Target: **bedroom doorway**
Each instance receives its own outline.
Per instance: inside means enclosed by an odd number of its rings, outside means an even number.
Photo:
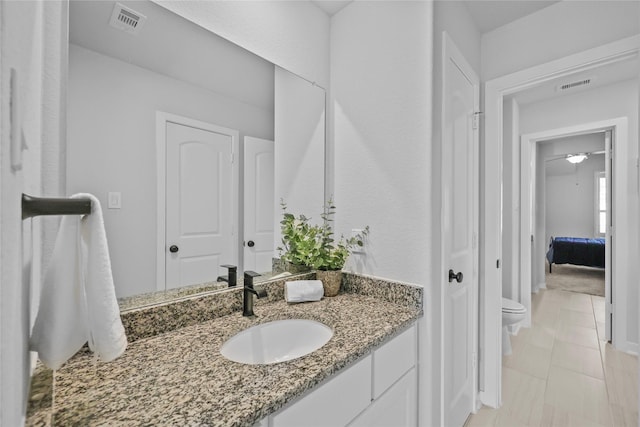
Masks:
[[[611,247],[606,245],[607,231],[610,227],[611,209],[611,179],[607,169],[606,148],[611,146],[612,130],[551,140],[539,143],[540,157],[544,163],[544,174],[536,180],[544,183],[543,209],[545,238],[541,245],[546,252],[544,260],[545,268],[543,279],[546,289],[553,289],[590,296],[593,306],[598,308],[596,315],[599,336],[606,336],[607,341],[611,341],[611,313],[607,313],[606,294],[611,302],[610,272],[606,267],[606,250]]]
[[[521,293],[525,295],[549,287],[546,282],[549,266],[547,257],[551,236],[572,238],[556,244],[556,248],[568,245],[570,253],[584,251],[584,245],[590,245],[589,250],[593,252],[600,249],[595,239],[600,234],[604,240],[603,260],[595,256],[591,260],[567,257],[558,261],[596,266],[604,264],[603,300],[605,317],[603,326],[607,340],[616,346],[616,338],[621,329],[625,327],[624,322],[616,320],[626,318],[618,313],[616,301],[625,301],[627,296],[625,288],[616,286],[615,275],[617,262],[613,257],[617,240],[613,234],[617,211],[615,207],[616,195],[615,147],[617,143],[626,145],[627,135],[627,118],[588,123],[577,126],[524,135],[521,140],[521,190],[522,194],[521,233],[522,266],[521,273]],[[588,215],[581,215],[575,212],[563,212],[564,218],[547,228],[548,202],[559,197],[577,204],[576,197],[572,197],[568,184],[587,186],[587,179],[591,180],[591,186],[587,190],[591,197]],[[568,166],[569,171],[573,168],[573,174],[563,183],[558,195],[547,194],[548,184],[545,179],[548,163],[558,163],[557,169],[567,171],[567,158],[580,154],[584,156],[584,163],[591,156],[590,166]],[[598,270],[584,271],[594,287],[598,285]],[[559,229],[564,231],[562,236],[557,235]],[[589,194],[583,194],[583,199],[589,199]],[[557,265],[551,264],[554,269],[559,273]],[[604,197],[603,206],[598,202]],[[605,187],[599,188],[603,182]]]
[[[620,40],[490,80],[485,83],[483,164],[481,234],[486,237],[481,242],[480,315],[481,319],[480,348],[481,359],[480,370],[480,398],[483,404],[494,407],[500,407],[502,392],[502,363],[500,339],[500,296],[505,297],[505,291],[513,291],[515,299],[525,304],[524,297],[531,298],[531,293],[523,292],[520,271],[521,260],[526,260],[521,251],[520,215],[522,211],[520,192],[520,165],[521,135],[551,128],[555,129],[605,117],[635,117],[637,113],[637,62],[640,38],[636,36]],[[637,146],[633,143],[623,144],[616,129],[615,184],[616,190],[621,196],[616,201],[616,239],[611,243],[623,251],[616,251],[615,262],[622,270],[613,266],[613,274],[620,273],[627,277],[634,277],[637,266],[637,219],[636,168]],[[585,101],[583,96],[560,96],[556,111],[544,107],[536,120],[525,124],[519,122],[519,103],[508,104],[509,97],[535,92],[540,88],[548,87],[548,95],[556,96],[562,79],[587,81],[591,75],[606,68],[624,64],[630,65],[627,80],[615,85],[607,85],[609,92],[600,91],[596,100]],[[618,350],[634,353],[638,351],[637,336],[637,290],[624,280],[618,283],[614,280],[614,303],[613,340]],[[599,79],[591,88],[611,80]],[[583,100],[571,106],[568,102],[577,98]],[[515,267],[507,275],[505,271],[508,264]],[[635,141],[637,130],[635,124],[632,137]],[[593,94],[592,90],[586,90],[580,94]],[[530,248],[530,234],[525,236]],[[512,113],[511,125],[506,119]],[[623,291],[628,294],[626,300],[622,296]],[[515,148],[509,153],[506,148]]]

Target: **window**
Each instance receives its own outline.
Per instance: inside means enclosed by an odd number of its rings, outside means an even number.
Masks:
[[[596,235],[604,236],[606,234],[607,220],[607,186],[605,172],[596,172]]]

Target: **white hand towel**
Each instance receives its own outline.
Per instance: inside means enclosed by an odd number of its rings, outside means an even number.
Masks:
[[[123,353],[127,345],[126,335],[121,320],[113,280],[106,236],[100,203],[94,195],[80,193],[71,198],[89,198],[92,202],[92,213],[83,217],[75,216],[66,216],[62,219],[50,264],[45,275],[39,308],[31,338],[31,349],[38,352],[41,360],[50,368],[57,369],[72,356],[88,341],[90,349],[103,361],[111,361]]]
[[[285,282],[285,300],[288,302],[296,302],[317,301],[321,300],[324,294],[324,289],[321,280],[300,280],[298,281],[289,281]]]

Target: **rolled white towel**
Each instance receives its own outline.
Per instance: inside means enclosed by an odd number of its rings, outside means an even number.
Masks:
[[[290,303],[313,301],[317,301],[321,300],[324,294],[324,290],[322,282],[319,280],[300,280],[296,281],[289,281],[285,282],[285,300]]]

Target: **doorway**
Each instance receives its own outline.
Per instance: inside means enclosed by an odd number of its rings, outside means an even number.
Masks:
[[[623,343],[618,343],[618,337],[626,336],[626,315],[623,304],[619,304],[619,314],[615,309],[614,294],[617,301],[625,301],[627,297],[626,287],[616,285],[615,277],[621,260],[613,257],[619,239],[614,234],[617,210],[616,203],[616,172],[614,149],[616,145],[627,146],[628,125],[626,117],[610,120],[588,123],[570,127],[523,135],[521,141],[521,193],[520,240],[521,246],[520,292],[527,307],[527,319],[524,326],[530,326],[532,314],[531,294],[547,287],[545,283],[545,262],[551,263],[559,254],[550,253],[548,237],[552,231],[557,237],[568,237],[571,241],[562,243],[561,250],[571,251],[567,259],[560,260],[582,265],[605,266],[604,283],[604,292],[606,316],[604,325],[607,339],[616,347],[624,348]],[[604,157],[601,167],[604,180],[607,184],[604,190],[605,202],[604,224],[600,224],[600,202],[596,216],[595,189],[598,181],[593,173],[581,181],[591,183],[594,187],[586,195],[586,206],[575,199],[573,212],[563,212],[563,216],[570,215],[559,222],[560,228],[551,223],[548,231],[545,216],[548,200],[545,196],[545,184],[542,176],[545,170],[545,158],[565,163],[569,155],[574,154],[570,144],[578,139],[585,141],[588,135],[595,135],[595,141],[584,144],[581,154]],[[605,242],[602,261],[597,257],[587,260],[570,258],[576,254],[575,238],[598,237],[600,230]],[[558,141],[568,147],[560,150],[562,154],[546,156],[543,147],[553,141]],[[559,197],[567,198],[570,190],[566,186],[560,190]],[[558,229],[567,231],[576,236],[557,236]],[[594,251],[600,251],[599,242],[588,243]],[[579,185],[577,176],[578,162],[568,168],[575,168],[575,184]],[[581,218],[586,218],[586,225],[581,224]],[[528,169],[526,165],[538,165]],[[588,211],[581,214],[578,209]]]
[[[217,277],[224,274],[223,264],[237,264],[237,211],[238,163],[237,159],[239,131],[167,113],[158,112],[156,120],[158,190],[157,195],[157,290],[166,290],[178,287],[215,281]]]
[[[483,403],[492,407],[499,407],[501,403],[501,313],[502,273],[500,269],[502,254],[502,193],[494,189],[502,188],[503,180],[502,170],[503,104],[504,97],[562,77],[566,77],[607,65],[629,60],[637,57],[640,43],[640,37],[631,37],[613,43],[586,51],[489,81],[485,84],[485,139],[482,184],[484,203],[481,215],[481,230],[484,237],[481,241],[481,277],[480,281],[481,321],[482,339],[480,345],[481,358],[480,387],[480,398]],[[618,235],[627,241],[615,243],[631,247],[629,239],[634,229],[623,232],[620,227],[636,227],[625,217],[622,222],[618,221]],[[618,158],[635,158],[635,147],[625,147],[625,153],[620,152]],[[619,261],[620,265],[631,265],[629,255],[624,255]],[[624,164],[626,173],[631,166],[628,161]],[[631,344],[627,351],[638,351]],[[621,169],[617,167],[617,174],[624,174]],[[625,212],[626,217],[631,215],[635,212]],[[621,193],[622,189],[619,184],[616,190]],[[627,319],[620,309],[619,314]]]
[[[275,197],[274,186],[274,141],[251,137],[244,137],[244,210],[243,269],[258,272],[266,272],[272,270],[272,260],[275,254],[274,247],[275,210],[274,201]]]

